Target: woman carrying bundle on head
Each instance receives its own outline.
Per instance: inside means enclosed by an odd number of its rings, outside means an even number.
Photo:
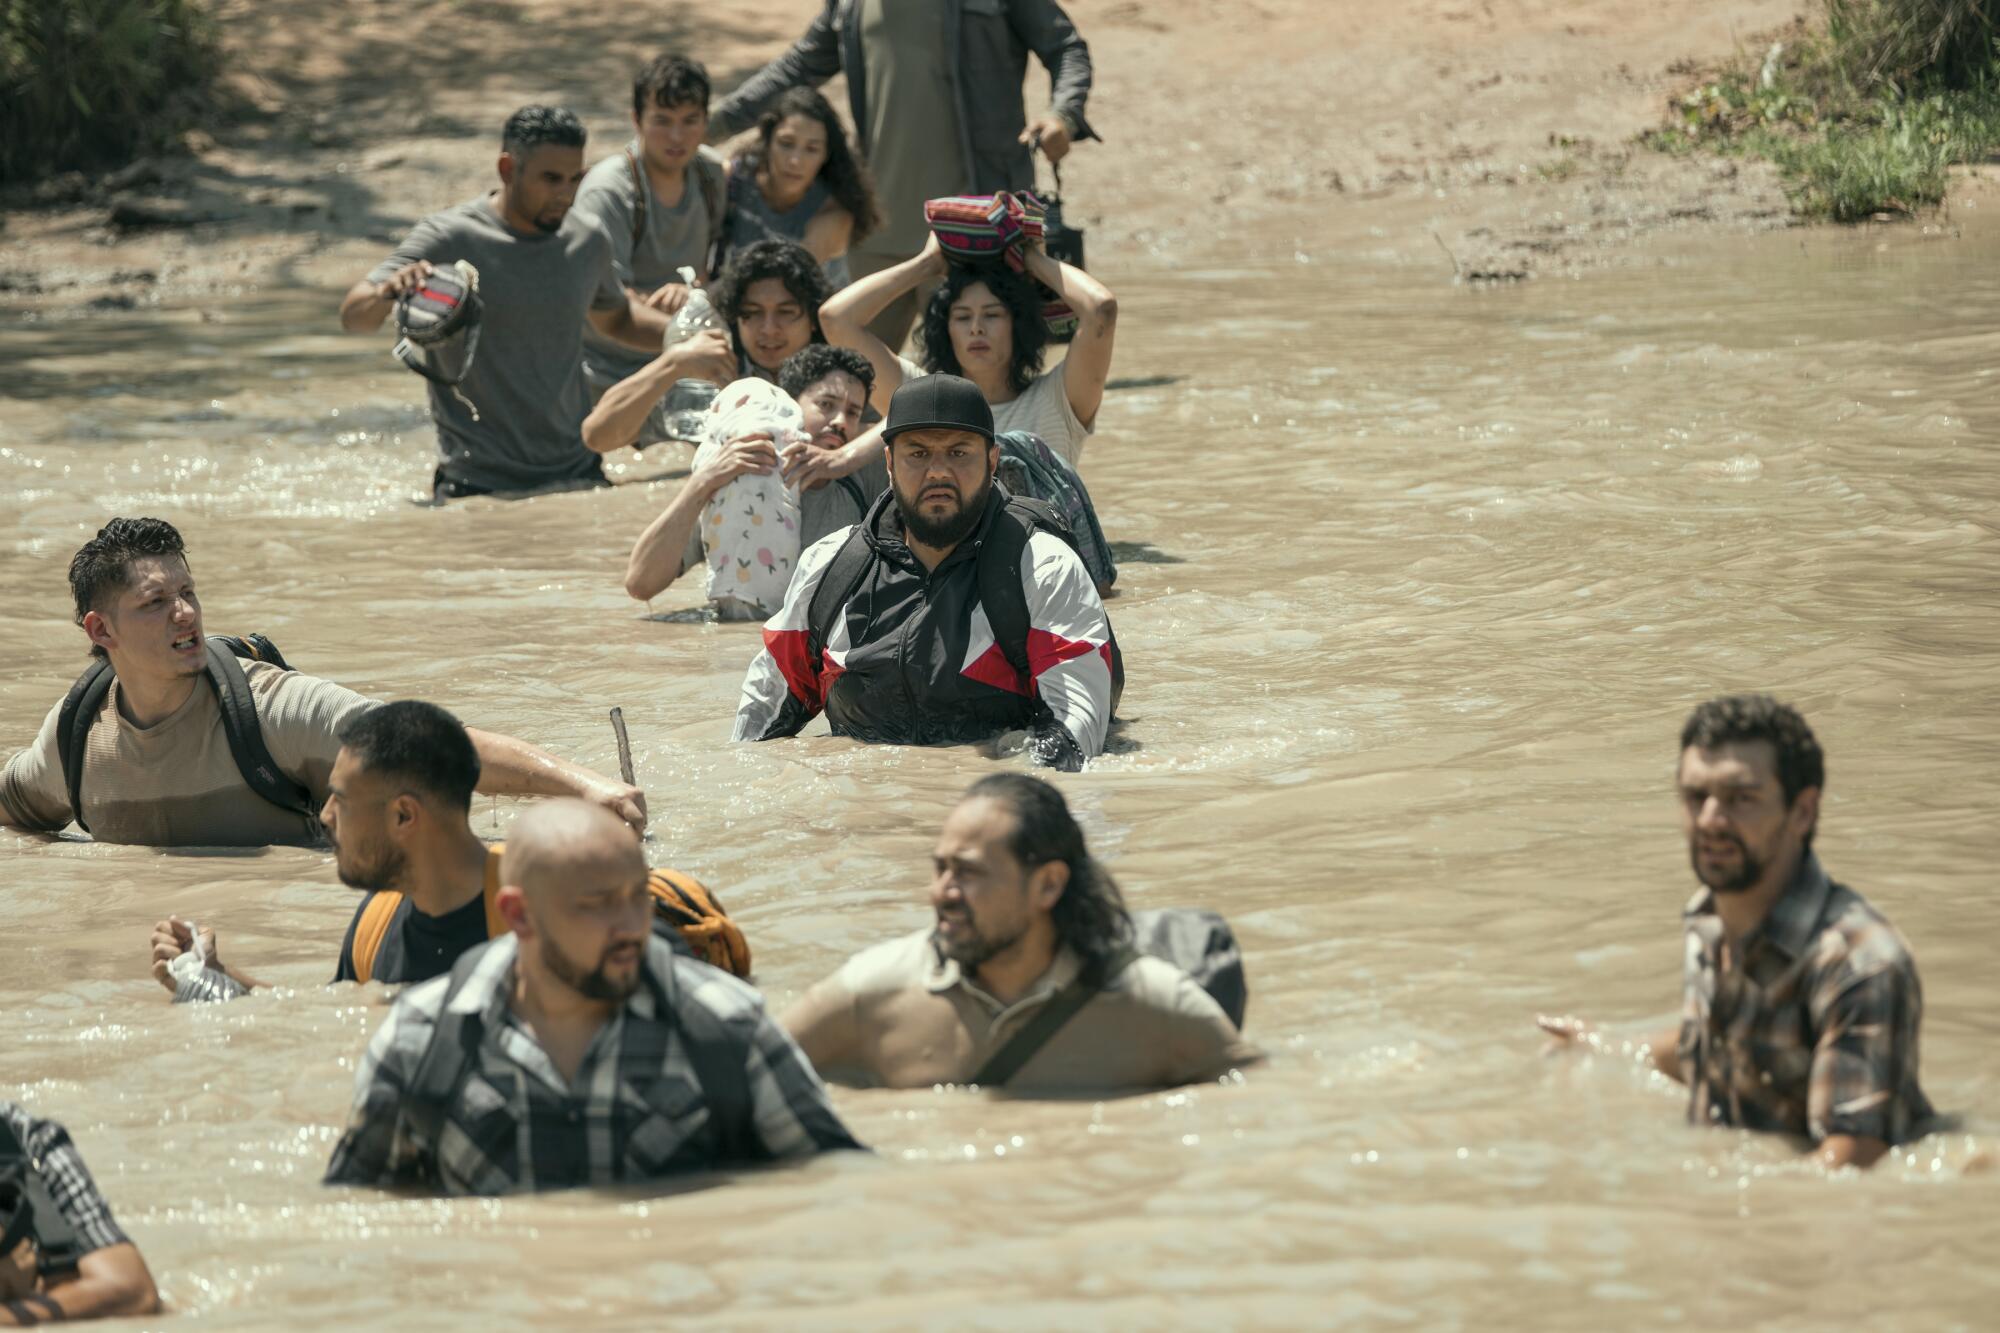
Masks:
[[[819,324],[828,342],[862,351],[876,369],[873,403],[882,411],[903,380],[931,372],[953,373],[975,382],[992,407],[996,432],[1020,431],[1035,435],[1074,471],[1085,441],[1094,431],[1112,359],[1117,310],[1114,294],[1088,273],[1049,257],[1038,235],[1020,239],[1013,247],[1022,271],[1001,260],[970,265],[949,261],[934,232],[921,255],[859,280],[833,296],[819,310]],[[865,327],[889,304],[929,280],[940,283],[926,306],[919,335],[923,368],[899,356]],[[1077,327],[1065,361],[1050,370],[1041,368],[1051,333],[1047,318],[1051,296],[1073,313]]]
[[[816,91],[805,86],[787,90],[758,120],[756,141],[729,164],[729,242],[734,250],[762,240],[793,240],[802,244],[823,267],[835,289],[848,283],[845,257],[850,247],[873,231],[881,222],[871,180],[829,103]]]

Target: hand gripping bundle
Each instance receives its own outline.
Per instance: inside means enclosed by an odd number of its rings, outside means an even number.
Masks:
[[[477,421],[479,412],[457,387],[469,371],[476,353],[483,310],[479,299],[477,269],[462,259],[451,265],[434,267],[413,291],[399,298],[394,311],[399,339],[391,353],[402,364],[435,383],[451,389]]]
[[[1030,243],[1045,240],[1048,206],[1033,192],[1024,190],[981,196],[953,196],[928,200],[925,205],[926,221],[947,257],[969,267],[1003,262],[1015,273],[1025,272],[1024,252]],[[1054,341],[1067,341],[1074,333],[1079,321],[1069,306],[1044,287],[1049,297],[1042,307],[1042,317]]]

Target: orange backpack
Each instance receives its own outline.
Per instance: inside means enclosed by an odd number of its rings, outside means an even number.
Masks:
[[[654,897],[655,914],[676,928],[697,959],[742,978],[750,975],[751,954],[745,937],[713,894],[695,878],[672,869],[656,868],[649,871],[648,887]],[[363,908],[353,933],[352,960],[357,979],[364,983],[370,981],[381,946],[404,898],[401,893],[382,891],[374,893]],[[504,844],[490,844],[483,894],[488,938],[498,937],[509,929],[494,905],[500,885],[499,868]]]

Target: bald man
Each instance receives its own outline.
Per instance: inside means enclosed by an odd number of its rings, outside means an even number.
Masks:
[[[404,991],[371,1042],[359,1070],[350,1122],[329,1163],[326,1183],[421,1189],[451,1195],[487,1195],[646,1181],[686,1171],[790,1159],[861,1146],[840,1121],[811,1065],[764,1009],[757,991],[728,974],[677,954],[651,932],[652,902],[640,847],[613,815],[581,800],[556,800],[529,809],[509,834],[496,904],[510,931],[463,956],[449,974]]]

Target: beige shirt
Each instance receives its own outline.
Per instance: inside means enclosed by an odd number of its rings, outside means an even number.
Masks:
[[[812,988],[783,1017],[783,1023],[825,1078],[903,1088],[969,1082],[990,1056],[1079,972],[1082,961],[1066,948],[1028,993],[1010,1005],[1000,1003],[950,960],[940,960],[926,930],[865,950]],[[1214,1078],[1258,1058],[1214,1000],[1183,972],[1156,957],[1140,957],[1060,1028],[1009,1083],[1010,1090],[1100,1094],[1168,1087]]]
[[[1074,471],[1079,468],[1082,447],[1095,428],[1082,424],[1068,398],[1063,378],[1063,366],[1059,364],[1038,375],[1020,395],[1005,403],[991,404],[996,434],[1017,430],[1035,435]],[[906,382],[930,374],[909,358],[896,357]]]
[[[167,846],[310,845],[316,835],[312,823],[300,814],[270,804],[246,786],[230,751],[216,693],[204,676],[179,710],[147,729],[132,725],[118,710],[118,687],[114,682],[87,740],[81,788],[85,819],[99,842]],[[316,803],[324,803],[342,725],[375,702],[331,682],[240,658],[265,741],[276,766],[311,792]],[[59,705],[51,710],[31,747],[14,755],[0,772],[0,824],[33,831],[59,831],[72,817],[57,745]]]
[[[884,224],[862,242],[867,253],[904,257],[922,250],[928,231],[922,206],[930,198],[959,194],[967,188],[965,151],[951,79],[955,61],[945,42],[946,6],[934,0],[860,0],[859,33],[865,50],[866,158],[875,180]]]

